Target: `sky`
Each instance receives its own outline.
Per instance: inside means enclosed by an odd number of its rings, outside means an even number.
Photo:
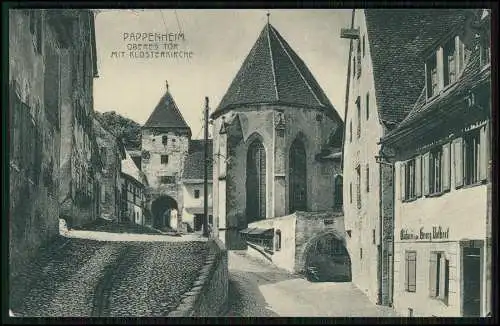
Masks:
[[[243,10],[226,9],[130,10],[105,10],[98,13],[96,19],[97,60],[99,77],[94,80],[94,107],[99,112],[114,111],[143,125],[166,90],[166,81],[168,81],[169,89],[184,118],[192,130],[193,138],[202,138],[202,120],[205,97],[209,98],[210,113],[215,110],[267,21],[266,10],[247,9]],[[340,29],[350,24],[351,9],[289,9],[285,10],[270,10],[270,22],[279,32],[306,64],[342,118],[344,113],[344,103],[349,41],[340,38]],[[192,58],[131,58],[129,49],[140,44],[157,44],[152,46],[164,46],[165,41],[133,40],[130,35],[140,33],[177,34],[180,30],[184,35],[184,39],[171,42],[179,51],[192,52]]]

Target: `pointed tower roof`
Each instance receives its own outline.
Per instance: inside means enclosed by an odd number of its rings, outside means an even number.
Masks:
[[[156,128],[187,131],[191,136],[191,131],[189,127],[184,119],[169,90],[167,82],[167,88],[166,92],[160,100],[144,125],[143,128]]]
[[[305,64],[274,27],[268,22],[264,27],[259,36],[214,113],[214,117],[234,108],[240,106],[266,104],[275,104],[322,109],[328,113],[339,118],[333,106]]]

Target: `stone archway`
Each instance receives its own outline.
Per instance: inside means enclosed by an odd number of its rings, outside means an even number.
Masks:
[[[305,274],[310,281],[350,282],[352,279],[351,260],[344,241],[338,235],[333,232],[326,232],[311,239],[306,246],[303,256],[304,270]]]
[[[157,198],[151,203],[151,208],[153,227],[161,229],[164,228],[172,228],[176,229],[178,225],[172,225],[170,218],[170,211],[174,209],[178,211],[178,205],[175,199],[171,197],[166,195],[162,195]]]

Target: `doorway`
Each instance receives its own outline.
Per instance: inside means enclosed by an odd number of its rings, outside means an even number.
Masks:
[[[194,216],[193,227],[195,232],[202,231],[203,221],[203,215],[201,214],[195,214]]]
[[[463,305],[462,309],[464,317],[479,317],[481,314],[481,249],[476,247],[464,247],[462,250],[462,258],[463,270],[462,274],[463,292]]]

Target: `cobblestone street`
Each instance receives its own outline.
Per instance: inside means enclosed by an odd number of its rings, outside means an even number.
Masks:
[[[112,316],[165,316],[177,306],[181,295],[189,289],[197,277],[207,253],[206,243],[202,241],[181,241],[177,236],[174,242],[168,239],[175,238],[161,235],[116,234],[103,232],[95,232],[94,237],[104,241],[89,240],[94,231],[70,231],[67,237],[61,237],[37,257],[36,262],[11,285],[11,310],[18,316]],[[81,232],[86,232],[87,239],[76,238]],[[111,241],[105,237],[106,233],[113,240],[117,240],[119,235],[123,241]]]
[[[230,284],[229,282],[230,304],[228,316],[233,317],[273,317],[278,316],[291,317],[399,317],[391,308],[378,306],[370,302],[366,296],[350,282],[342,283],[312,283],[304,279],[294,276],[267,263],[246,255],[244,251],[229,251],[229,262]]]

